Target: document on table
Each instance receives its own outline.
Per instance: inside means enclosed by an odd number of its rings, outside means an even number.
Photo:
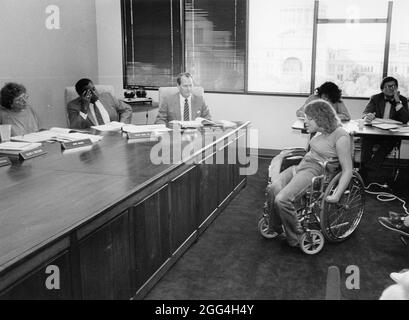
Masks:
[[[43,131],[37,132],[24,135],[16,136],[9,138],[13,141],[30,142],[34,143],[38,142],[42,142],[52,140],[55,138],[58,133],[49,130],[45,130]]]
[[[403,126],[405,127],[393,128],[395,129],[390,129],[391,132],[409,133],[409,126]]]
[[[20,142],[15,142],[10,141],[6,142],[0,143],[0,150],[3,151],[25,151],[33,149],[41,146],[41,143]]]
[[[399,125],[397,124],[381,123],[377,124],[372,124],[372,126],[378,128],[386,130],[393,129],[395,129],[399,127]]]
[[[120,122],[114,121],[111,122],[107,124],[95,126],[92,126],[90,127],[99,131],[105,132],[106,131],[118,131],[122,129],[122,128],[125,124]]]
[[[148,125],[133,125],[129,124],[131,125],[125,125],[122,127],[122,131],[132,133],[151,132],[157,132],[170,131],[172,130],[168,128],[164,125],[166,124]]]
[[[93,143],[101,140],[103,137],[98,135],[86,134],[77,132],[69,133],[60,133],[53,131],[47,130],[42,131],[25,135],[11,137],[11,141],[29,142],[34,143],[48,141],[52,141],[67,142],[81,140],[86,139],[90,139]]]
[[[395,120],[391,119],[375,118],[371,123],[372,125],[377,124],[402,124],[402,122]]]

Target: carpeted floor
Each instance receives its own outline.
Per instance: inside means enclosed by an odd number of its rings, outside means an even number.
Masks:
[[[390,273],[409,267],[409,247],[405,247],[401,242],[398,235],[382,227],[377,221],[377,217],[387,215],[389,211],[403,212],[400,201],[381,202],[371,195],[367,196],[365,214],[357,231],[343,243],[327,243],[319,254],[312,256],[305,255],[300,249],[289,248],[283,241],[265,239],[258,233],[257,223],[263,207],[267,170],[270,160],[266,159],[259,159],[259,169],[256,175],[248,177],[247,186],[227,207],[197,241],[155,286],[144,299],[181,299],[185,300],[218,299],[244,299],[248,300],[259,299],[324,299],[328,266],[338,266],[341,272],[341,291],[343,299],[378,299],[384,289],[393,282],[389,277]],[[396,193],[402,197],[409,197],[407,173],[401,170],[400,179],[395,187]],[[359,276],[355,271],[353,284],[360,289],[347,289],[346,282],[352,280],[346,272],[346,268],[351,265],[359,267]]]

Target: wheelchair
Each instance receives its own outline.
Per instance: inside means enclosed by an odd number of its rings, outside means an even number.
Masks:
[[[350,181],[339,202],[335,203],[329,203],[325,201],[326,197],[334,193],[338,185],[339,180],[341,176],[341,169],[337,159],[333,159],[321,164],[324,170],[322,175],[314,177],[310,186],[302,197],[295,204],[296,209],[302,230],[302,235],[300,239],[300,247],[303,252],[310,255],[316,254],[321,251],[324,245],[325,241],[334,242],[340,242],[346,239],[355,231],[359,224],[364,213],[365,197],[365,192],[363,180],[357,171],[353,168],[353,174]],[[267,202],[268,193],[264,205],[263,214],[259,220],[258,225],[258,229],[262,236],[268,238],[269,224],[270,217]],[[305,149],[297,149],[282,161],[280,172],[292,165],[299,163],[305,153]]]

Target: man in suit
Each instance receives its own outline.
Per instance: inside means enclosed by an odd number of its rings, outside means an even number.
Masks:
[[[409,120],[408,100],[398,92],[398,81],[393,77],[388,76],[383,79],[380,86],[382,92],[372,96],[363,113],[363,116],[366,122],[371,122],[376,118],[393,119],[406,124]],[[368,170],[379,170],[382,163],[386,157],[400,141],[400,138],[388,137],[366,137],[362,139],[362,162],[363,168],[362,172],[365,177],[368,173]],[[373,152],[373,146],[378,145],[377,151]]]
[[[210,112],[202,96],[199,96],[192,93],[193,85],[193,79],[190,73],[181,73],[177,78],[177,85],[179,92],[164,98],[159,108],[158,114],[155,123],[159,124],[168,122],[174,120],[180,120],[187,121],[194,120],[199,117],[211,120]]]
[[[127,104],[114,97],[109,93],[98,93],[92,81],[88,79],[81,79],[76,83],[75,88],[79,96],[79,97],[69,102],[67,108],[70,128],[79,129],[85,129],[91,126],[106,124],[112,121],[117,121],[125,123],[131,123],[132,115],[132,108]]]

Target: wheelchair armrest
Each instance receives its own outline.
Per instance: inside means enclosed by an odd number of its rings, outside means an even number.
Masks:
[[[291,151],[291,153],[284,157],[283,156],[283,161],[289,160],[293,161],[294,160],[301,160],[305,155],[306,154],[306,150],[302,148],[292,148],[290,149],[285,149],[283,150],[287,150]]]
[[[306,153],[306,150],[302,148],[293,148],[287,150],[291,150],[291,153],[283,158],[280,170],[280,172],[291,166],[299,164],[301,160],[302,160]]]
[[[329,159],[323,163],[322,163],[324,170],[325,174],[329,173],[330,174],[334,174],[339,172],[341,168],[340,165],[338,158],[331,158]]]
[[[303,158],[306,153],[306,150],[303,148],[289,148],[287,149],[282,149],[285,150],[289,150],[291,153],[287,156],[284,158],[295,157],[299,157]]]

